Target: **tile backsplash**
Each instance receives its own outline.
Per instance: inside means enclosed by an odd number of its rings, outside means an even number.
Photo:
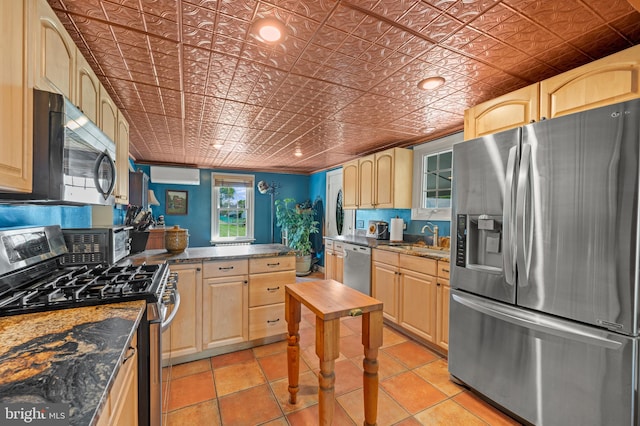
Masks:
[[[0,205],[0,228],[7,228],[29,226],[60,225],[63,228],[76,228],[91,227],[92,215],[90,206],[70,206],[26,205]]]

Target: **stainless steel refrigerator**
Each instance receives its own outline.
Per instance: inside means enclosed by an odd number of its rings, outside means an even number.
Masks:
[[[527,422],[540,425],[638,425],[639,335],[640,318],[638,236],[640,221],[638,207],[640,124],[640,99],[540,122],[454,145],[453,183],[449,368],[451,375]]]

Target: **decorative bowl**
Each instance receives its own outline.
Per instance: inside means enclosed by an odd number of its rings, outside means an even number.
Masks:
[[[183,252],[187,248],[188,244],[188,239],[189,235],[187,229],[181,229],[177,224],[171,228],[165,230],[165,247],[168,252],[174,254],[178,254]]]

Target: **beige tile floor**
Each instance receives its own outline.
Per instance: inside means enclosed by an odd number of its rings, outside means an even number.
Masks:
[[[318,363],[314,346],[315,316],[304,307],[300,329],[301,358],[298,403],[294,406],[288,402],[286,356],[286,341],[280,342],[173,366],[165,386],[165,401],[163,409],[165,425],[230,425],[234,426],[271,425],[318,425],[317,373]],[[518,425],[515,421],[449,380],[446,359],[403,334],[385,326],[383,332],[383,345],[379,352],[379,380],[378,425]],[[362,376],[361,318],[348,318],[341,321],[341,354],[335,363],[335,389],[336,399],[334,425],[360,425],[364,423]]]

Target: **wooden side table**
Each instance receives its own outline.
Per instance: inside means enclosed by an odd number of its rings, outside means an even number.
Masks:
[[[383,303],[334,280],[321,280],[285,285],[285,316],[288,327],[288,373],[290,402],[296,405],[299,379],[299,325],[301,318],[301,303],[308,307],[316,316],[316,353],[319,358],[320,369],[319,378],[319,417],[320,425],[331,425],[334,415],[335,393],[334,389],[335,377],[334,371],[335,361],[339,356],[340,318],[346,316],[355,316],[362,315],[362,342],[364,346],[363,379],[365,426],[376,426],[377,418],[378,384],[378,350],[382,343],[382,330],[383,322],[382,311]]]

